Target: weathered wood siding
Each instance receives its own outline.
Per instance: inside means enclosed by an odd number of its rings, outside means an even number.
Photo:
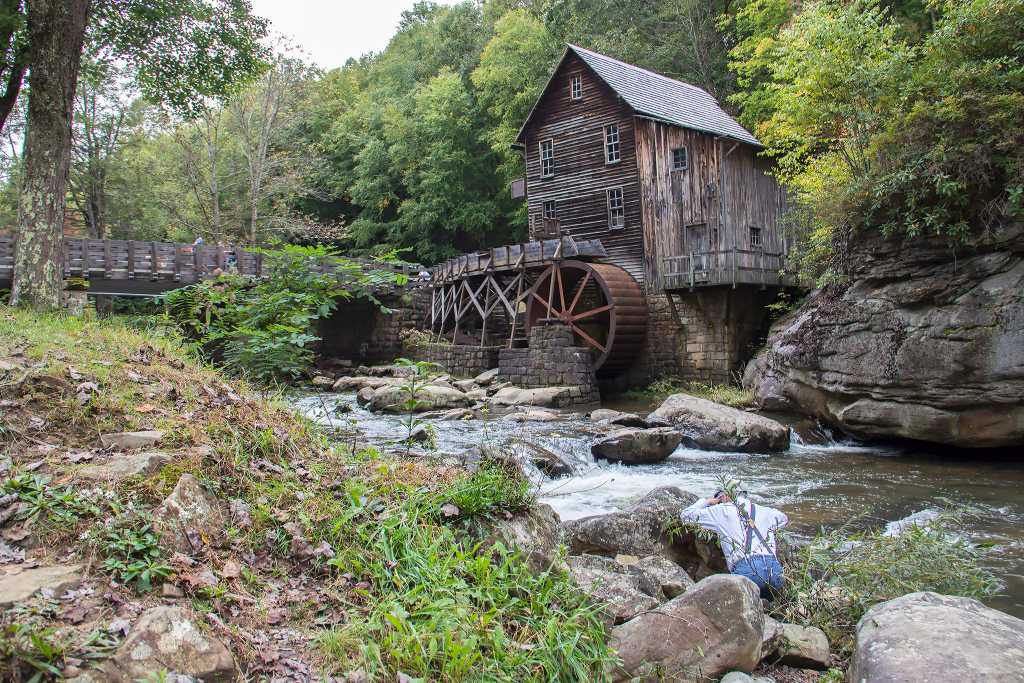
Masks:
[[[547,90],[539,101],[530,125],[524,133],[528,205],[532,237],[535,225],[540,229],[544,202],[555,201],[562,232],[576,238],[599,238],[609,254],[605,261],[621,266],[642,283],[644,278],[643,255],[643,236],[632,110],[574,55],[570,55],[553,77]],[[625,228],[613,230],[609,228],[606,189],[622,187],[625,212]],[[615,123],[619,126],[621,160],[614,164],[605,164],[604,126]],[[554,177],[542,178],[539,142],[552,138],[554,145]],[[571,100],[570,85],[572,75],[580,75],[582,82],[582,100]]]
[[[767,174],[771,162],[757,156],[757,148],[695,131],[638,117],[635,128],[637,161],[641,191],[644,233],[646,278],[651,287],[660,289],[665,257],[684,256],[692,252],[725,251],[739,250],[738,266],[755,268],[759,262],[758,255],[743,252],[781,253],[787,250],[778,221],[785,207],[785,197],[777,182]],[[672,171],[673,149],[687,148],[688,166],[685,171]],[[703,266],[732,268],[731,255],[722,254],[705,260]],[[762,245],[758,248],[751,244],[751,226],[761,228]]]

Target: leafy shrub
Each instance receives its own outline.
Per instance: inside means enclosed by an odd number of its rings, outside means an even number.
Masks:
[[[862,229],[905,237],[942,236],[955,246],[972,234],[1024,216],[1024,49],[1019,38],[1024,32],[1024,0],[937,0],[927,3],[928,18],[919,22],[919,31],[908,30],[904,6],[873,0],[818,0],[798,6],[773,0],[746,3],[733,28],[741,39],[733,53],[734,68],[749,91],[735,96],[778,166],[778,173],[791,191],[803,235],[796,259],[806,275],[823,283],[842,278],[849,271],[849,245]]]
[[[908,526],[897,535],[889,535],[877,530],[849,536],[842,530],[821,534],[809,544],[796,550],[787,564],[784,593],[773,608],[774,615],[782,621],[815,625],[824,630],[839,653],[850,652],[855,625],[865,611],[875,604],[917,591],[934,591],[943,594],[982,598],[993,594],[998,586],[994,576],[979,566],[980,552],[962,536],[963,519],[960,513],[947,512],[928,522]]]
[[[256,280],[237,275],[228,275],[174,291],[167,295],[168,312],[187,338],[193,341],[209,357],[236,375],[245,376],[258,383],[267,384],[294,380],[308,370],[314,358],[312,345],[320,339],[315,333],[316,322],[330,315],[341,300],[362,297],[381,305],[372,292],[376,286],[398,282],[400,276],[385,270],[367,270],[359,263],[341,258],[325,246],[307,247],[289,245],[280,249],[264,252],[264,279]],[[320,272],[325,264],[330,266],[329,272]]]
[[[456,515],[461,518],[489,516],[502,511],[511,512],[527,509],[535,500],[529,482],[511,463],[485,461],[476,471],[458,478],[423,499],[428,505],[428,513],[437,518]],[[448,504],[454,505],[459,511],[446,513],[443,507]]]

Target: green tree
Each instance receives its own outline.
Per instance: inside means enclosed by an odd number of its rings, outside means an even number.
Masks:
[[[72,109],[87,30],[94,47],[101,46],[130,67],[142,93],[155,101],[161,101],[186,114],[196,112],[204,98],[224,95],[235,83],[246,80],[263,68],[260,40],[265,33],[265,22],[252,15],[248,0],[36,0],[16,9],[25,22],[24,64],[31,74],[18,226],[18,244],[15,256],[12,303],[46,309],[60,307],[62,276],[60,265],[66,196],[66,179],[70,162]],[[7,85],[6,95],[20,89],[20,77]]]
[[[756,53],[745,65],[758,81],[747,111],[753,118],[765,117],[755,129],[779,163],[777,172],[788,185],[810,232],[804,253],[809,274],[844,275],[846,247],[860,229],[874,229],[911,238],[921,235],[945,235],[954,245],[974,231],[994,227],[1021,214],[1024,191],[1024,137],[1024,0],[978,0],[933,4],[935,29],[920,39],[920,26],[907,15],[897,16],[874,1],[823,0],[806,6],[771,41],[766,53]]]
[[[495,160],[478,135],[478,112],[472,97],[459,75],[450,71],[443,71],[415,91],[409,107],[393,109],[385,128],[392,141],[390,153],[403,171],[403,182],[410,195],[399,205],[397,222],[402,232],[400,245],[413,247],[419,256],[434,260],[483,245],[491,234],[500,232],[499,209],[496,194]]]
[[[502,173],[506,182],[523,174],[521,153],[512,149],[518,131],[540,93],[561,51],[561,46],[550,33],[541,21],[524,9],[516,9],[507,13],[495,24],[494,35],[484,48],[478,66],[471,76],[481,106],[486,110],[491,126],[486,135],[493,151],[502,161]]]

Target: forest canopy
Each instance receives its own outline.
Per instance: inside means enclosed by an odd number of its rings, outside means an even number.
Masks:
[[[524,172],[512,140],[568,41],[700,86],[711,92],[765,143],[796,203],[792,226],[807,236],[804,265],[812,275],[835,273],[837,247],[862,228],[909,236],[940,233],[954,240],[1020,214],[1024,205],[1024,0],[734,0],[488,0],[443,6],[421,1],[405,12],[387,48],[323,73],[305,62],[299,51],[281,47],[261,76],[220,99],[170,97],[172,106],[156,103],[150,90],[160,87],[159,64],[152,64],[153,78],[128,79],[124,62],[88,54],[79,82],[69,194],[72,222],[96,237],[216,241],[326,243],[356,255],[404,249],[405,258],[431,263],[460,252],[522,239],[526,230],[525,207],[509,197],[508,184]],[[13,224],[19,160],[17,106],[4,130],[2,218]]]

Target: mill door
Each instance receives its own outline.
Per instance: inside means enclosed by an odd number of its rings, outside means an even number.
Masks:
[[[693,267],[697,279],[707,279],[709,273],[718,268],[720,256],[717,252],[719,248],[719,232],[717,227],[702,223],[693,223],[686,226],[686,248],[693,256]]]

